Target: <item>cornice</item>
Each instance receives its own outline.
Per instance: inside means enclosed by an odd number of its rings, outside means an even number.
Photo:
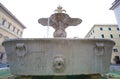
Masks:
[[[120,6],[120,0],[115,0],[112,4],[112,8],[111,6],[110,10],[114,10],[119,4]]]
[[[25,29],[26,28],[15,16],[5,7],[4,6],[4,5],[0,3],[0,7],[7,13],[16,21]]]

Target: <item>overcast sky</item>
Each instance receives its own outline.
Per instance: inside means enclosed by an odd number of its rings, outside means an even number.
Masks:
[[[26,26],[26,28],[23,33],[23,37],[26,38],[42,38],[47,36],[47,26],[45,27],[38,23],[38,19],[41,18],[46,18],[53,14],[55,9],[60,5],[65,9],[67,14],[69,14],[70,17],[75,18],[81,18],[83,22],[79,25],[77,26],[73,26],[69,27],[66,29],[67,33],[67,37],[73,38],[74,37],[84,38],[84,37],[93,26],[95,24],[116,24],[116,19],[113,11],[108,9],[113,5],[111,5],[114,0],[0,0],[1,3],[14,15]],[[52,34],[54,30],[51,26],[49,29],[49,37],[52,37]]]

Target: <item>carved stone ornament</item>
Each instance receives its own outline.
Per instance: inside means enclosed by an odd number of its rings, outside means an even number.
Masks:
[[[24,43],[17,43],[16,46],[16,53],[18,57],[24,57],[27,52],[26,53],[26,48]]]
[[[60,72],[64,71],[65,67],[65,61],[63,56],[55,56],[53,60],[53,68],[56,72]]]
[[[104,55],[105,49],[104,50],[104,46],[105,48],[104,43],[96,43],[95,52],[95,53],[96,56],[100,56]]]
[[[67,12],[63,9],[62,8],[60,5],[59,7],[57,7],[56,11],[55,9],[56,13],[52,14],[49,18],[41,18],[37,21],[44,26],[50,26],[54,28],[55,30],[54,34],[52,35],[55,37],[66,37],[67,36],[67,32],[66,34],[65,29],[69,26],[76,26],[82,22],[82,20],[78,18],[72,18],[67,14],[62,12]]]

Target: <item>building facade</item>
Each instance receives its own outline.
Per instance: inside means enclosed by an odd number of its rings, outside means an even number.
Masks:
[[[6,63],[7,61],[6,60],[6,56],[4,48],[2,45],[2,43],[5,39],[14,38],[21,38],[24,30],[25,28],[25,27],[12,13],[0,3],[0,63]]]
[[[114,63],[118,64],[120,60],[119,57],[120,59],[120,28],[119,30],[118,25],[110,24],[95,24],[87,34],[85,37],[86,38],[98,38],[109,39],[114,40],[116,44],[113,48],[111,62],[112,64],[116,64]],[[117,58],[118,60],[119,61],[116,60]]]
[[[120,29],[120,0],[115,0],[112,4],[112,8],[111,6],[110,10],[113,10],[115,14],[116,19],[119,27]]]

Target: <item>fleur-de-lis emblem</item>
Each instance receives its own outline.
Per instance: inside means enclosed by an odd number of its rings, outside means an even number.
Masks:
[[[59,5],[55,11],[55,12],[60,13],[66,12],[66,10],[65,10]]]

